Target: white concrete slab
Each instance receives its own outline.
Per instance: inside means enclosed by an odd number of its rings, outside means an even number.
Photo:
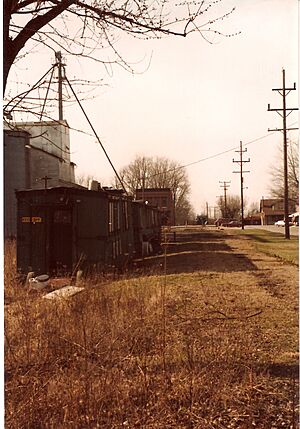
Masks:
[[[66,299],[80,292],[85,289],[83,287],[71,286],[67,286],[60,289],[58,289],[47,294],[43,296],[43,298],[51,300],[60,299]]]

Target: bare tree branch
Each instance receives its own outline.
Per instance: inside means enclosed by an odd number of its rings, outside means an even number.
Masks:
[[[298,204],[299,198],[299,161],[298,142],[294,141],[289,141],[288,150],[288,175],[289,197],[289,201],[295,203],[293,204]],[[283,199],[284,197],[284,183],[283,160],[283,156],[282,147],[280,146],[277,157],[278,158],[278,162],[270,167],[270,176],[271,180],[270,187],[271,196],[276,198]]]
[[[137,188],[170,188],[174,197],[176,212],[176,218],[178,223],[184,223],[185,220],[190,219],[194,220],[194,213],[191,205],[188,200],[190,190],[190,186],[186,171],[182,168],[177,168],[181,166],[173,160],[161,157],[154,158],[150,157],[138,156],[135,160],[125,167],[120,170],[119,174],[127,189],[129,194],[134,195]]]
[[[8,74],[12,65],[16,60],[19,54],[30,39],[38,40],[47,47],[55,50],[55,45],[72,54],[84,56],[103,62],[96,54],[97,48],[110,47],[115,56],[115,63],[119,63],[128,70],[132,72],[131,68],[115,47],[115,31],[120,30],[135,37],[150,38],[159,38],[164,35],[185,37],[189,34],[196,31],[203,35],[204,30],[219,35],[228,36],[210,27],[233,14],[234,9],[215,18],[211,18],[201,23],[200,19],[211,11],[212,7],[224,1],[218,0],[209,3],[184,1],[176,5],[180,15],[175,16],[175,9],[172,0],[158,0],[154,3],[150,0],[126,0],[114,1],[106,0],[102,1],[96,0],[21,0],[4,0],[3,29],[4,54],[3,83],[4,91],[6,85]],[[184,7],[186,12],[181,12]]]

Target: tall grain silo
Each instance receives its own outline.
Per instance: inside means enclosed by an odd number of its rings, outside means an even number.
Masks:
[[[41,121],[37,122],[27,122],[11,123],[4,131],[4,237],[12,237],[16,236],[16,202],[15,191],[23,189],[39,189],[47,187],[67,186],[71,187],[75,186],[74,164],[70,160],[70,147],[69,128],[66,121]]]
[[[15,190],[25,189],[30,187],[30,182],[31,182],[29,165],[30,161],[30,156],[28,147],[29,145],[30,134],[26,131],[21,131],[8,129],[4,129],[4,147],[3,151],[4,161],[4,237],[16,237],[16,220],[17,202],[15,194]]]
[[[62,185],[75,184],[74,164],[70,160],[70,142],[69,127],[67,121],[62,120],[59,121],[18,122],[14,124],[19,128],[30,132],[30,144],[31,152],[30,159],[31,181],[31,188],[38,189],[44,186],[43,177],[48,176],[47,186],[52,187]]]

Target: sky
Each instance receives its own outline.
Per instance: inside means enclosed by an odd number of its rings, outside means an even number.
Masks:
[[[136,71],[134,75],[116,66],[108,73],[98,64],[65,55],[66,72],[69,79],[76,77],[102,80],[95,99],[83,101],[83,105],[116,169],[120,169],[132,161],[138,154],[153,157],[166,157],[186,166],[191,186],[190,200],[197,214],[203,212],[207,203],[212,207],[216,205],[217,197],[223,193],[221,181],[230,181],[228,195],[240,195],[240,176],[234,172],[240,168],[232,159],[239,160],[238,150],[241,140],[247,151],[244,156],[251,161],[243,166],[251,172],[244,174],[245,197],[249,204],[258,203],[262,196],[269,197],[270,173],[273,165],[282,161],[277,154],[283,139],[282,132],[268,132],[268,128],[282,128],[282,118],[275,112],[267,112],[268,103],[274,108],[282,108],[282,96],[272,88],[282,88],[282,69],[286,69],[286,83],[290,88],[296,81],[297,91],[291,91],[287,98],[287,107],[298,107],[298,40],[299,4],[297,0],[225,0],[220,4],[215,6],[214,15],[220,15],[236,6],[235,12],[215,27],[226,34],[241,33],[231,37],[205,35],[214,43],[209,43],[199,34],[195,33],[186,38],[175,37],[142,41],[121,35],[117,46]],[[71,130],[71,159],[77,164],[76,175],[92,176],[104,185],[112,183],[113,171],[94,137]],[[11,86],[17,87],[16,82],[35,82],[51,65],[53,59],[48,52],[39,52],[21,60],[10,76]],[[91,130],[78,106],[73,105],[65,108],[65,118],[71,127],[92,134]],[[298,112],[292,112],[288,118],[288,126],[298,126]],[[294,140],[298,138],[298,131],[291,131],[288,137]]]

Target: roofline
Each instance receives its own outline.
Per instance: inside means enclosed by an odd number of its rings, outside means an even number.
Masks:
[[[170,191],[171,193],[171,188],[143,188],[145,189],[141,188],[138,188],[134,191],[136,192],[140,191],[143,192],[154,191],[158,192],[163,191]]]
[[[89,194],[98,195],[102,195],[104,194],[112,196],[119,196],[116,193],[112,192],[114,190],[106,190],[102,188],[99,190],[94,191],[80,185],[74,184],[76,186],[57,186],[45,188],[33,189],[20,189],[15,191],[17,195],[18,194],[25,193],[23,194],[30,193],[41,193],[41,194],[45,193],[45,191],[48,193],[54,193],[59,191],[88,193]],[[122,197],[124,197],[124,195],[119,195]]]
[[[22,126],[32,126],[55,125],[64,125],[68,127],[69,128],[68,122],[65,120],[51,120],[47,121],[26,121],[28,122],[22,121],[12,122],[11,124],[15,125],[17,128],[17,130],[19,126],[22,130]]]

